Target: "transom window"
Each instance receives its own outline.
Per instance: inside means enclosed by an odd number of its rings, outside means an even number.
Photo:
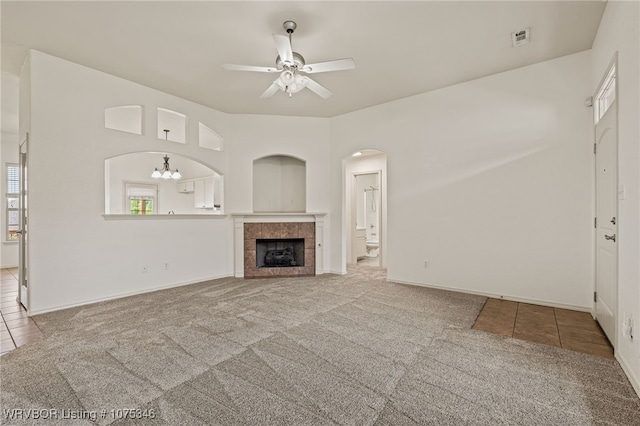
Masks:
[[[616,66],[614,64],[607,74],[600,89],[595,98],[595,122],[598,123],[599,121],[605,114],[610,107],[615,102],[616,96]]]

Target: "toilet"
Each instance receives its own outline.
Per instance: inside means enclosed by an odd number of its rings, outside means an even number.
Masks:
[[[366,241],[366,248],[367,256],[370,257],[377,257],[379,253],[379,241],[377,238],[373,238]]]

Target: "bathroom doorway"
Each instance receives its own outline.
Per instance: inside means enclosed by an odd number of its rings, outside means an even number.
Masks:
[[[377,150],[368,149],[352,153],[345,161],[345,177],[346,263],[350,265],[386,267],[386,236],[387,198],[386,185],[387,157],[385,153]]]
[[[355,211],[355,244],[354,248],[355,252],[357,265],[362,266],[381,266],[380,260],[381,256],[380,243],[381,229],[380,222],[381,200],[380,192],[381,180],[381,170],[369,173],[359,173],[354,175],[354,182],[353,187],[355,191],[353,198],[353,211]]]

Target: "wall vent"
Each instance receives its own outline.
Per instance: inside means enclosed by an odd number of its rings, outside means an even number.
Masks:
[[[530,28],[525,28],[525,29],[517,31],[512,33],[512,41],[513,47],[516,47],[530,42]]]

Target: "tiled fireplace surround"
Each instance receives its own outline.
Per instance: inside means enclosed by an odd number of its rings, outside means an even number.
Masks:
[[[235,215],[235,276],[249,278],[262,278],[278,276],[282,277],[311,276],[315,275],[322,262],[321,244],[322,234],[322,215],[306,214],[250,214],[246,215]],[[304,239],[304,266],[290,267],[268,267],[256,268],[256,240],[277,239],[295,239],[297,238]]]

